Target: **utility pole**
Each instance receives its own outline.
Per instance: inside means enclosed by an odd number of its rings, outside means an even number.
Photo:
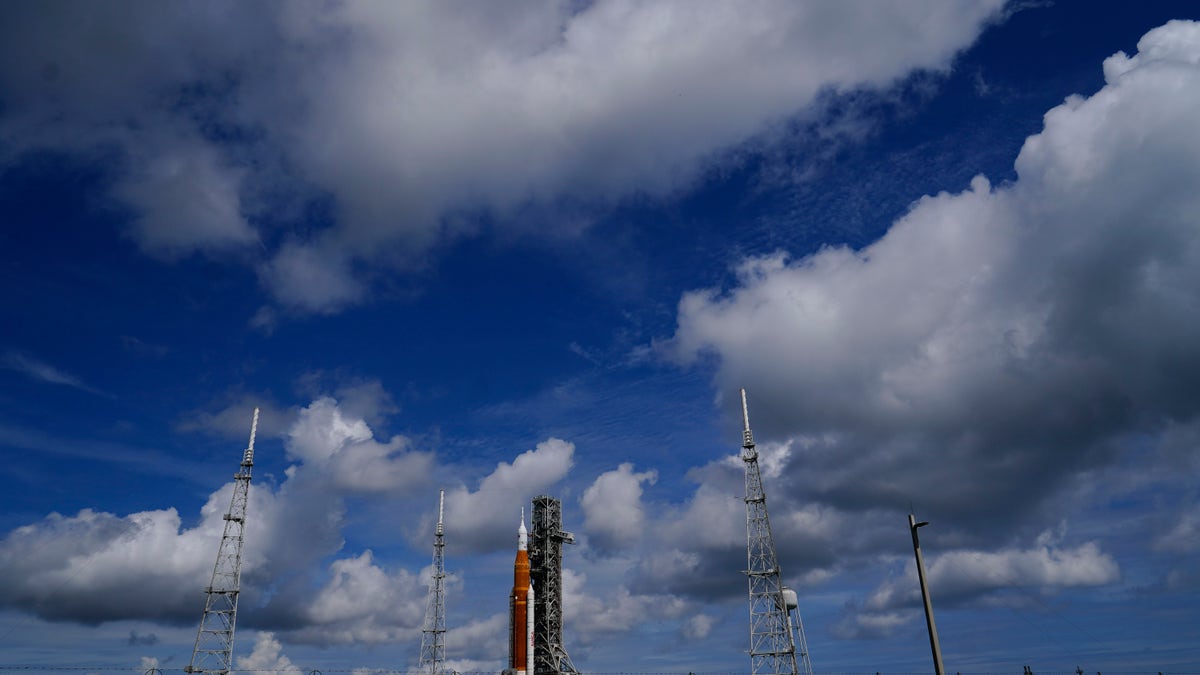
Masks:
[[[795,640],[790,610],[796,607],[795,594],[782,586],[779,564],[767,513],[766,500],[757,459],[758,455],[749,422],[745,388],[740,390],[744,426],[742,458],[744,462],[746,493],[744,499],[747,511],[747,548],[750,615],[750,639],[751,675],[798,675]],[[796,608],[796,627],[800,630],[801,658],[805,675],[813,675],[799,613]]]
[[[919,543],[918,528],[928,525],[927,521],[917,522],[911,512],[908,518],[916,560],[919,582],[923,600],[927,626],[935,668],[935,675],[944,675],[944,669],[931,601],[928,590],[922,554]]]
[[[420,665],[421,671],[430,675],[445,675],[445,645],[446,621],[444,599],[445,592],[444,585],[445,574],[443,549],[445,545],[443,535],[444,489],[439,494],[439,503],[438,520],[435,532],[433,564],[421,644]]]
[[[229,511],[224,515],[225,525],[210,584],[206,589],[206,602],[190,663],[184,670],[190,674],[207,674],[226,675],[231,669],[237,606],[240,589],[240,573],[248,492],[253,464],[254,444],[260,409],[255,407],[248,445],[244,453],[239,472],[234,476],[235,482]]]

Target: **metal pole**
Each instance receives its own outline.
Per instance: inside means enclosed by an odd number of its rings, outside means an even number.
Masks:
[[[931,601],[927,586],[926,578],[917,530],[921,527],[930,524],[926,521],[916,522],[914,516],[910,513],[908,517],[916,560],[919,580],[924,606],[927,626],[934,663],[936,675],[944,675],[944,669]]]

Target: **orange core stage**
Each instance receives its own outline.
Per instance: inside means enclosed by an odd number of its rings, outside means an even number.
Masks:
[[[518,540],[518,549],[514,565],[514,582],[510,600],[510,659],[509,666],[512,670],[522,673],[526,673],[531,654],[527,651],[532,641],[528,632],[531,621],[530,613],[533,609],[529,601],[530,591],[530,566],[527,549],[527,531],[522,517]]]

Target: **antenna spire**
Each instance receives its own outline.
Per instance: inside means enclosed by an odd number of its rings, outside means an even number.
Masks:
[[[446,618],[444,600],[445,592],[444,583],[445,575],[443,550],[445,545],[443,534],[444,490],[440,490],[438,523],[435,532],[433,565],[422,638],[420,658],[420,669],[429,675],[445,675],[445,646]]]
[[[750,452],[755,446],[752,432],[750,427],[747,402],[746,390],[743,388],[739,390],[740,394],[742,408],[743,428],[743,448]]]
[[[242,467],[249,467],[253,466],[253,461],[254,447],[260,411],[258,407],[254,407],[252,422],[248,445],[244,453]]]
[[[190,663],[184,670],[188,673],[226,675],[231,669],[238,596],[240,592],[240,572],[248,492],[253,462],[253,452],[259,412],[255,407],[248,446],[244,452],[239,472],[234,476],[235,484],[229,510],[224,516],[225,526],[210,583],[206,590],[206,602]]]
[[[435,535],[438,536],[443,536],[443,525],[444,503],[444,489],[439,491],[439,503],[438,520]]]
[[[794,634],[791,612],[796,606],[794,593],[782,585],[777,555],[769,523],[765,496],[749,419],[745,389],[740,389],[743,418],[743,459],[745,466],[747,525],[747,549],[750,611],[750,650],[752,675],[798,675],[796,638],[798,633],[800,655],[805,675],[813,675],[802,624],[797,608]]]

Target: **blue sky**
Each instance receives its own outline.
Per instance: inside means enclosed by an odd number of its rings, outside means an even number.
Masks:
[[[0,509],[0,665],[181,668],[187,664],[253,406],[262,407],[235,654],[240,669],[409,669],[417,662],[438,489],[447,490],[448,655],[457,670],[498,672],[505,657],[507,598],[519,511],[538,493],[557,495],[579,544],[566,551],[566,642],[577,667],[591,672],[739,672],[749,667],[738,387],[747,388],[784,580],[796,589],[816,672],[919,672],[931,669],[905,518],[910,508],[932,524],[921,533],[947,668],[956,672],[1197,671],[1200,424],[1200,25],[1191,3],[898,2],[858,3],[577,2],[320,4],[40,3],[0,8],[0,453],[8,470]]]

